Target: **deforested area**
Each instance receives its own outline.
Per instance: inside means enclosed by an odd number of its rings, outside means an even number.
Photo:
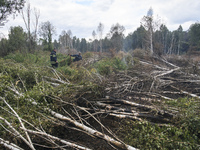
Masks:
[[[109,18],[109,20],[123,16],[121,20],[128,18],[116,11],[115,7],[120,6],[120,10],[126,6],[126,10],[131,7],[116,0],[110,1],[82,1],[39,1],[12,0],[8,1],[4,0],[0,3],[0,26],[2,27],[9,23],[9,16],[20,16],[25,26],[11,26],[8,35],[4,35],[1,29],[0,36],[0,149],[6,150],[115,150],[177,149],[200,150],[200,47],[199,43],[200,37],[200,22],[192,22],[187,31],[180,24],[177,30],[169,30],[166,24],[162,23],[160,18],[156,18],[152,7],[140,18],[139,25],[128,34],[124,31],[130,31],[130,25],[113,24],[110,29],[106,31],[106,23],[99,22],[96,30],[91,31],[90,39],[86,30],[94,26],[87,21],[91,18]],[[57,12],[64,11],[67,18],[64,24],[59,18],[62,16],[53,10],[50,4],[58,8]],[[105,11],[107,16],[92,17],[87,15],[100,14]],[[133,7],[136,2],[127,0],[127,4]],[[37,4],[44,9],[33,8],[32,3]],[[114,9],[117,17],[109,16]],[[73,11],[75,17],[71,18],[68,11]],[[53,18],[55,22],[44,20],[44,15],[47,20]],[[73,34],[70,28],[74,29],[77,36]],[[87,38],[81,38],[83,33],[88,36]],[[82,11],[75,15],[80,8]],[[97,5],[102,8],[98,9]],[[76,5],[78,9],[74,9]],[[62,23],[62,31],[60,31]]]
[[[184,58],[179,59],[175,57],[164,58],[152,57],[145,55],[144,58],[135,57],[128,53],[124,54],[117,54],[113,57],[103,57],[86,52],[83,56],[84,60],[72,63],[70,66],[63,66],[56,69],[46,66],[40,66],[40,63],[35,63],[36,59],[39,62],[45,62],[45,58],[39,57],[33,54],[23,57],[23,62],[16,62],[15,56],[19,57],[20,54],[15,54],[1,60],[1,92],[1,142],[4,146],[15,147],[19,149],[131,149],[164,148],[168,149],[175,148],[179,149],[184,148],[195,149],[199,149],[199,98],[200,94],[199,83],[199,68],[194,75],[194,62]],[[179,63],[188,63],[182,67]],[[98,61],[93,61],[95,56]]]

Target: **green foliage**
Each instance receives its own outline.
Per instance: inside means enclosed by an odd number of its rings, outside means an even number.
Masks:
[[[158,125],[149,123],[147,122],[134,122],[130,121],[132,122],[126,122],[126,125],[122,127],[125,132],[125,142],[135,146],[136,147],[140,149],[199,149],[199,147],[197,138],[191,134],[189,130],[185,130],[185,129],[174,126],[167,126],[159,127]]]
[[[52,37],[56,32],[56,30],[54,26],[48,21],[46,22],[42,22],[39,29],[39,34],[43,39],[43,46],[46,46],[43,48],[45,48],[44,50],[52,51],[53,50]]]
[[[132,68],[134,64],[135,65],[138,65],[139,63],[139,59],[136,57],[132,57],[129,53],[125,58],[126,63],[129,68]]]
[[[92,58],[93,57],[93,53],[89,52],[87,52],[83,54],[83,57],[86,58]]]
[[[135,146],[136,147],[140,149],[195,149],[199,149],[200,147],[199,142],[200,144],[200,127],[199,104],[199,100],[197,100],[189,98],[179,98],[181,99],[166,101],[165,104],[169,107],[173,107],[171,106],[178,108],[179,112],[179,115],[175,118],[173,119],[174,123],[174,125],[162,126],[160,126],[146,122],[141,122],[125,121],[125,124],[121,127],[125,140],[125,142]]]
[[[124,62],[119,58],[116,57],[111,59],[106,58],[101,60],[102,61],[99,61],[94,65],[98,72],[102,75],[108,75],[112,73],[114,71],[125,70],[127,67],[125,63],[126,62]]]
[[[35,54],[29,54],[18,60],[20,53],[10,55],[4,59],[0,59],[0,93],[1,97],[4,97],[7,102],[18,114],[22,118],[26,120],[36,127],[40,125],[44,127],[46,131],[52,131],[54,126],[48,119],[43,119],[43,115],[48,115],[48,113],[44,111],[43,107],[51,107],[52,109],[56,109],[60,108],[60,105],[56,103],[56,102],[52,97],[56,96],[60,96],[64,94],[69,88],[62,86],[55,88],[48,82],[44,81],[43,77],[46,76],[54,78],[54,75],[50,67],[40,66],[40,59],[44,62],[46,58],[50,59],[48,54],[47,57],[38,56]],[[0,109],[1,116],[8,120],[10,122],[12,122],[12,125],[17,128],[19,127],[19,123],[18,119],[14,116],[8,113],[9,109],[1,99],[0,104],[3,109]],[[0,126],[0,133],[1,137],[5,139],[10,138],[14,138]],[[22,94],[21,96],[17,95],[14,90],[15,90]],[[39,105],[33,105],[30,101],[34,101]],[[4,123],[1,121],[3,125]],[[12,88],[13,90],[9,89]]]
[[[62,66],[64,67],[60,67],[57,69],[66,75],[71,76],[73,76],[78,73],[78,70],[75,69],[68,66]]]
[[[26,0],[8,0],[10,1],[6,0],[1,0],[0,3],[0,13],[1,11],[0,18],[0,24],[2,24],[7,18],[10,14],[12,14],[16,13],[16,12],[21,10],[23,8],[25,1]]]
[[[22,27],[18,26],[19,27],[12,27],[10,28],[9,41],[9,52],[12,52],[17,51],[17,50],[22,52],[23,51],[24,51],[26,44],[25,46],[26,42],[26,33],[24,32]]]
[[[135,57],[139,57],[137,58],[143,59],[146,55],[146,51],[142,49],[135,49],[132,53],[132,55]]]
[[[8,52],[8,48],[9,42],[6,38],[2,38],[0,41],[0,56],[6,56]]]
[[[24,54],[20,53],[11,53],[3,58],[7,59],[11,59],[19,63],[23,63],[25,59]]]
[[[116,49],[116,50],[118,53],[121,49],[122,51],[123,43],[124,33],[123,33],[125,30],[124,26],[123,26],[118,23],[115,24],[117,25],[114,25],[111,27],[109,35],[111,40],[111,44],[112,48]]]
[[[166,103],[171,106],[175,106],[179,109],[180,115],[176,118],[175,119],[179,121],[175,123],[179,126],[179,127],[189,131],[191,135],[197,138],[200,138],[200,120],[199,111],[200,107],[199,103],[200,103],[198,99],[193,99],[189,98],[185,97],[187,98],[182,98],[178,99],[175,101],[167,101]]]
[[[69,66],[71,63],[72,58],[71,60],[70,57],[71,56],[61,54],[57,54],[57,58],[59,61],[59,66],[61,67],[65,66]]]
[[[28,53],[26,54],[17,52],[8,54],[8,55],[3,58],[9,60],[11,60],[9,59],[13,60],[18,63],[24,63],[22,64],[29,66],[29,65],[33,66],[31,65],[44,66],[49,66],[50,64],[50,60],[49,56],[51,54],[48,52],[37,52],[37,50],[34,54]]]
[[[129,64],[133,63],[138,64],[138,59],[128,54],[124,61],[117,57],[110,59],[103,59],[95,63],[94,66],[90,66],[86,68],[77,63],[73,63],[69,66],[67,65],[69,58],[67,55],[58,54],[58,62],[65,61],[56,70],[57,72],[63,80],[67,79],[73,84],[62,84],[54,88],[51,83],[45,80],[44,76],[51,78],[55,78],[55,73],[50,66],[49,59],[49,52],[36,52],[38,53],[22,55],[21,53],[10,54],[6,57],[0,59],[0,93],[1,97],[5,97],[7,102],[12,106],[21,118],[25,119],[34,125],[35,127],[42,126],[46,132],[51,133],[60,132],[51,121],[47,119],[48,114],[43,108],[48,107],[58,112],[62,112],[62,108],[70,112],[71,108],[70,106],[61,104],[58,100],[60,98],[66,102],[73,102],[84,97],[88,103],[90,99],[94,100],[103,95],[103,88],[96,80],[95,75],[98,71],[102,75],[109,75],[114,72],[129,69]],[[165,103],[166,107],[175,107],[180,113],[172,120],[173,124],[164,126],[153,124],[146,122],[139,122],[127,120],[122,121],[118,132],[123,139],[125,143],[141,149],[199,149],[200,137],[200,122],[199,109],[200,111],[199,99],[183,98],[175,100],[166,100]],[[0,100],[1,107],[5,109],[0,109],[1,116],[13,123],[11,124],[17,128],[19,127],[19,122],[16,117],[8,113],[9,108]],[[11,138],[11,135],[0,126],[0,136],[4,138]],[[8,88],[13,88],[23,94],[23,96],[19,96],[13,91]],[[38,103],[37,107],[31,103],[31,99]],[[91,54],[87,54],[89,58]]]
[[[194,23],[196,24],[192,24],[189,29],[190,41],[190,46],[197,46],[199,51],[200,49],[200,23]]]

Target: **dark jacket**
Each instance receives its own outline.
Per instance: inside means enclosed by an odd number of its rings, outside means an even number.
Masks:
[[[76,57],[72,60],[74,61],[77,61],[82,60],[82,56],[78,54],[74,55],[71,55],[72,57]]]
[[[56,64],[57,59],[56,52],[54,51],[52,51],[50,55],[50,58],[51,64]]]

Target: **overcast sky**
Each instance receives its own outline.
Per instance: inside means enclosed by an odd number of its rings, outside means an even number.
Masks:
[[[97,29],[100,22],[104,25],[104,30],[103,35],[105,36],[109,31],[112,25],[118,23],[126,28],[125,35],[134,31],[139,27],[142,17],[146,15],[150,7],[153,7],[154,16],[159,16],[164,24],[172,31],[178,29],[179,25],[182,25],[184,31],[189,29],[190,25],[200,20],[200,0],[29,0],[32,9],[36,8],[40,10],[40,14],[39,23],[43,22],[50,21],[52,25],[56,27],[57,36],[54,37],[56,40],[63,30],[67,31],[70,29],[72,32],[73,36],[76,36],[80,38],[92,39],[92,31]],[[21,25],[25,30],[24,23],[22,18],[19,14],[13,21],[13,17],[9,17],[9,22],[2,28],[0,28],[0,32],[7,36],[10,26],[16,26]],[[32,17],[33,21],[35,19]]]

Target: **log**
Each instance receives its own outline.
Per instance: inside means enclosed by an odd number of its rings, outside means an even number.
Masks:
[[[156,110],[158,114],[166,116],[170,117],[168,118],[173,118],[174,116],[173,114],[165,111],[163,114],[163,111],[159,109],[152,106],[151,106],[140,104],[133,102],[121,99],[117,99],[111,98],[108,96],[106,96],[106,99],[113,100],[111,101],[117,102],[123,104],[125,104],[131,106],[140,108],[148,111],[155,110]],[[141,114],[136,117],[141,117],[154,118],[150,115],[147,115],[142,113],[138,113],[139,114]],[[103,106],[103,103],[102,103],[102,106],[107,107],[105,103]],[[136,113],[138,112],[136,112],[132,110],[133,114],[134,112]],[[101,103],[96,103],[100,105]],[[160,117],[156,117],[159,119],[160,119]],[[124,111],[123,109],[122,111]]]
[[[141,64],[150,65],[158,69],[168,71],[166,70],[170,70],[168,68],[164,68],[154,64],[152,64],[149,62],[139,61]]]
[[[66,82],[60,79],[51,78],[46,76],[43,76],[43,78],[49,80],[53,82],[64,84],[71,84],[68,82]]]
[[[30,137],[26,131],[26,129],[21,119],[14,109],[8,104],[4,98],[0,97],[0,100],[1,98],[4,102],[11,110],[15,115],[19,121],[22,128],[23,129],[26,136],[28,140],[27,146],[28,145],[32,150],[36,150],[35,149],[32,142]]]
[[[8,126],[14,133],[13,132],[14,135],[22,140],[31,148],[31,146],[29,142],[15,129],[11,124],[12,123],[8,122],[4,117],[3,119],[0,115],[0,119],[4,121],[6,124],[7,126],[8,124]]]
[[[68,146],[69,147],[70,147],[82,150],[91,150],[91,149],[78,145],[74,143],[70,142],[67,141],[51,135],[41,131],[35,131],[27,129],[26,131],[33,134],[38,135],[46,136],[48,138],[55,140],[64,144]]]
[[[182,93],[190,96],[195,98],[199,98],[200,100],[200,96],[199,96],[195,94],[190,93],[186,91],[184,91],[180,89],[179,89],[176,87],[171,85],[171,87],[178,90]]]
[[[18,146],[14,144],[9,142],[10,141],[3,140],[5,139],[0,138],[0,144],[7,148],[11,150],[25,150],[23,149]]]
[[[88,127],[83,124],[80,123],[67,117],[53,111],[49,109],[47,110],[55,117],[61,120],[70,122],[71,123],[80,129],[81,129],[92,135],[100,138],[105,140],[110,143],[120,148],[130,150],[135,150],[137,149],[129,145],[127,145],[118,141],[117,141],[114,139],[110,137],[109,136],[102,133],[98,131]]]
[[[61,120],[70,122],[71,123],[75,126],[78,127],[78,128],[83,130],[89,134],[100,138],[105,140],[110,143],[120,148],[130,150],[137,150],[137,149],[131,146],[115,140],[115,139],[112,138],[107,135],[100,132],[91,128],[86,126],[86,125],[80,123],[75,120],[72,120],[72,119],[62,115],[62,114],[57,113],[54,111],[48,108],[44,108],[44,110],[46,110],[50,112],[53,116]],[[29,100],[33,105],[37,105],[37,103],[32,100]],[[22,94],[21,94],[18,92],[22,97],[24,95]]]
[[[106,99],[110,100],[114,102],[117,102],[121,104],[124,104],[136,107],[142,108],[148,110],[156,109],[154,107],[146,105],[136,103],[131,101],[120,99],[111,98],[110,96],[106,96]]]

